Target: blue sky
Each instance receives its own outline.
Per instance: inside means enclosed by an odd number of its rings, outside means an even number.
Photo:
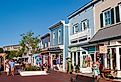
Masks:
[[[0,0],[0,46],[2,46],[18,44],[20,39],[21,39],[20,35],[29,31],[31,31],[35,33],[35,35],[42,35],[47,33],[48,31],[49,33],[48,27],[54,24],[60,20],[67,20],[67,16],[90,1],[92,0]]]

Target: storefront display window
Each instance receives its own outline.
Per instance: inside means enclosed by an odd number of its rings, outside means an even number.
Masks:
[[[83,62],[82,67],[84,68],[92,66],[90,65],[91,59],[92,58],[88,55],[84,55],[83,58]]]

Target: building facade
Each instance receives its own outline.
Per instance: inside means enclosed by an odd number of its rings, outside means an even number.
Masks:
[[[95,51],[96,59],[100,59],[101,64],[107,69],[118,70],[117,73],[117,77],[120,77],[121,79],[121,65],[120,67],[121,63],[121,37],[120,39],[121,35],[121,31],[120,33],[121,29],[121,0],[101,0],[100,2],[95,5],[94,6],[95,10],[94,11],[95,16],[94,14],[95,33],[96,33],[90,41],[90,44],[94,44],[96,48],[96,53]]]
[[[3,46],[3,50],[6,51],[17,51],[22,48],[21,47],[20,45],[9,45],[7,46]]]
[[[89,43],[88,43],[90,39],[91,39],[94,34],[94,11],[93,13],[94,9],[94,5],[99,1],[94,0],[96,1],[92,1],[87,4],[73,13],[68,17],[69,21],[69,56],[72,60],[72,62],[74,69],[75,69],[77,65],[80,67],[80,71],[86,73],[90,73],[91,71],[91,61],[94,61],[94,57],[95,47],[89,45]],[[90,61],[87,63],[85,62]]]
[[[49,28],[51,32],[50,35],[50,45],[49,52],[51,56],[51,67],[52,69],[55,63],[54,62],[56,59],[56,64],[60,64],[59,65],[58,67],[60,71],[65,71],[66,67],[66,58],[68,54],[68,24],[65,23],[65,21],[61,21],[63,20],[59,21],[59,22],[55,24],[50,27]],[[58,59],[58,63],[57,61]]]
[[[41,49],[42,51],[40,55],[42,56],[42,62],[43,64],[46,63],[50,66],[51,62],[50,64],[50,59],[51,59],[49,54],[50,42],[50,33],[48,33],[42,36],[41,37]]]

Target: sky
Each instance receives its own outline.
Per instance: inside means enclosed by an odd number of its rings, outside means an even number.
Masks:
[[[42,35],[47,34],[45,33],[51,32],[48,29],[49,27],[58,22],[61,20],[66,20],[67,22],[67,18],[70,14],[78,9],[87,3],[91,1],[92,0],[0,0],[0,47],[6,46],[9,45],[14,45],[19,44],[19,42],[22,37],[20,35],[27,32],[31,31],[35,33],[35,36]]]

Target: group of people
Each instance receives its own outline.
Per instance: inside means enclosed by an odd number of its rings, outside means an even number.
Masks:
[[[8,76],[12,74],[14,77],[15,64],[14,60],[13,59],[11,60],[6,60],[5,65],[5,71],[7,75]]]
[[[60,70],[60,66],[61,62],[60,64],[60,58],[58,57],[56,58],[54,58],[53,61],[53,66],[55,70]]]

